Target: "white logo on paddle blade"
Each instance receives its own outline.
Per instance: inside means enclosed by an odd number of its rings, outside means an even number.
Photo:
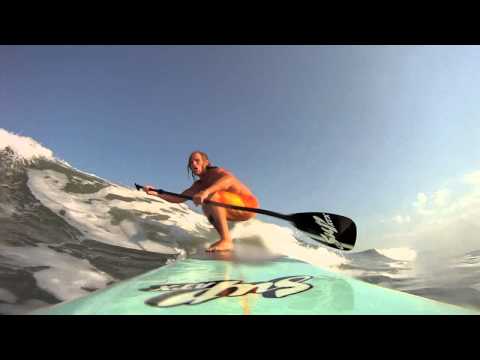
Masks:
[[[309,235],[313,237],[326,242],[327,243],[336,245],[338,248],[343,249],[344,245],[337,240],[335,236],[338,232],[333,223],[329,215],[323,213],[324,219],[317,216],[313,216],[316,222],[322,229],[324,233],[319,235],[313,234]]]

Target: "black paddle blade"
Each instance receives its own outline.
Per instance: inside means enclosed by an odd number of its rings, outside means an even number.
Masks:
[[[289,217],[291,222],[300,230],[307,233],[309,237],[325,245],[342,250],[352,250],[356,241],[357,232],[355,223],[350,219],[346,217],[338,215],[326,213],[297,213],[289,215]]]

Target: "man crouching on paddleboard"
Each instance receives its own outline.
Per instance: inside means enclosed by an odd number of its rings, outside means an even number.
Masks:
[[[254,217],[256,213],[230,209],[203,203],[206,199],[217,202],[245,207],[258,208],[259,204],[258,201],[247,186],[242,183],[231,173],[220,167],[211,166],[207,154],[200,151],[194,151],[190,156],[187,165],[188,171],[192,173],[193,179],[196,175],[199,179],[190,187],[181,194],[193,197],[193,202],[197,205],[201,204],[204,213],[220,235],[220,240],[210,246],[206,251],[227,251],[233,249],[233,244],[231,236],[229,232],[227,221],[245,221]],[[160,194],[154,191],[152,186],[146,186],[142,189],[148,194],[157,196],[172,203],[181,203],[186,201],[185,199],[170,195]]]

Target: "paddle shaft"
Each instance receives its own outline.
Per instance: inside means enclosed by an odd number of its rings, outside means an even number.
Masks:
[[[205,200],[204,203],[231,209],[253,212],[266,215],[283,219],[291,222],[290,216],[271,211],[263,209],[255,208],[244,207],[233,205],[221,203],[209,200]],[[179,194],[157,189],[151,189],[160,194],[164,194],[178,197],[183,198],[189,200],[193,200],[193,197],[187,195]]]

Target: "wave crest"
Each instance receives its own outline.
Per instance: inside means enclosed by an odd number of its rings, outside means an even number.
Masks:
[[[400,248],[376,249],[375,250],[382,255],[391,259],[399,261],[413,261],[415,260],[417,256],[417,252],[411,248],[403,247]]]
[[[22,136],[17,134],[10,133],[4,129],[0,128],[0,150],[3,150],[8,147],[13,151],[17,160],[22,160],[29,161],[41,157],[51,160],[54,160],[54,156],[52,151],[44,147],[36,141],[29,137]]]

